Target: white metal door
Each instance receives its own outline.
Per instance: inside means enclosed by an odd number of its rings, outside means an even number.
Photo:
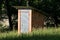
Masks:
[[[29,19],[28,21],[29,16],[28,15],[28,11],[27,10],[25,11],[26,10],[21,10],[21,33],[27,33],[28,32],[28,28],[29,22],[28,24]]]

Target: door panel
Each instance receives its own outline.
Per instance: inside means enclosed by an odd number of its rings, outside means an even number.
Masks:
[[[29,16],[28,15],[28,11],[25,12],[21,11],[21,33],[27,33],[28,31],[28,24],[29,26],[28,20],[29,22],[28,18]]]

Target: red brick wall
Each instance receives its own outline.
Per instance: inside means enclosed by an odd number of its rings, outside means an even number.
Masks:
[[[35,28],[44,27],[44,15],[41,15],[43,14],[38,12],[34,10],[32,12],[32,26]]]

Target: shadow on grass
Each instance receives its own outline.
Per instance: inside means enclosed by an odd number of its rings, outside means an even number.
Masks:
[[[33,36],[27,35],[23,35],[21,36],[17,36],[11,37],[13,36],[8,36],[4,38],[5,37],[0,38],[0,40],[60,40],[60,35],[31,35]]]

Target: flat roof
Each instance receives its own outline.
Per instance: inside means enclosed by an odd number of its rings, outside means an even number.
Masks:
[[[31,7],[27,6],[13,6],[14,8],[19,9],[33,9]]]

